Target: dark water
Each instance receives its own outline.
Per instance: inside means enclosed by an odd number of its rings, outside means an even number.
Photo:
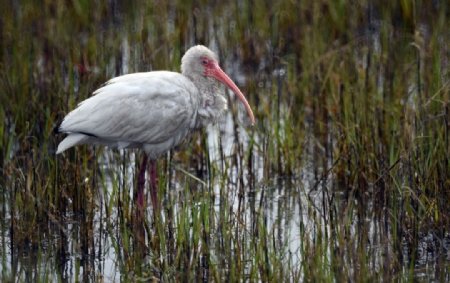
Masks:
[[[3,2],[1,44],[1,162],[2,172],[0,204],[1,218],[0,238],[2,282],[63,281],[291,281],[423,281],[450,282],[449,175],[448,103],[449,98],[448,55],[448,7],[442,2],[382,5],[364,1],[360,4],[323,1],[308,3],[254,1],[234,3],[165,2],[124,4],[113,1],[102,3],[56,1],[38,7],[33,3]],[[54,149],[61,137],[51,131],[65,114],[109,78],[123,73],[161,69],[178,70],[181,56],[188,47],[199,42],[218,52],[223,67],[249,98],[257,117],[257,125],[252,128],[247,123],[245,113],[230,94],[230,112],[218,123],[193,136],[186,144],[159,161],[159,196],[162,210],[154,212],[147,187],[147,208],[140,213],[134,202],[136,173],[141,157],[140,152],[83,146],[55,158]]]

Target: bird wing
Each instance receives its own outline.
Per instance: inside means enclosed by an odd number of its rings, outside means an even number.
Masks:
[[[164,142],[180,132],[193,127],[197,113],[199,97],[198,90],[191,81],[179,73],[160,71],[158,72],[137,73],[125,75],[112,79],[103,86],[94,92],[94,96],[80,103],[77,108],[68,114],[60,126],[61,132],[80,133],[110,141],[153,144]]]

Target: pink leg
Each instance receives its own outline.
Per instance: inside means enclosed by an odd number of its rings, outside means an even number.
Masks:
[[[144,152],[144,156],[140,167],[138,178],[138,182],[137,195],[136,199],[138,207],[141,209],[144,207],[145,197],[144,193],[145,183],[145,177],[146,169],[148,161],[148,156]]]
[[[144,153],[140,166],[138,175],[137,186],[137,190],[135,196],[135,203],[136,207],[135,212],[135,217],[132,222],[133,232],[133,242],[136,247],[136,255],[140,258],[145,258],[145,251],[147,251],[146,238],[145,236],[146,234],[144,223],[145,209],[145,177],[147,166],[148,160],[148,156]]]
[[[158,192],[157,181],[157,162],[154,160],[150,160],[150,180],[151,182],[150,187],[152,204],[154,211],[157,211],[159,205],[158,203],[157,190]]]

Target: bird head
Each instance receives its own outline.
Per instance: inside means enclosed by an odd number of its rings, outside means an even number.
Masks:
[[[201,45],[197,45],[190,48],[184,55],[182,59],[181,70],[183,74],[191,78],[201,77],[212,78],[222,83],[232,90],[236,94],[238,98],[244,105],[251,121],[252,125],[255,123],[254,115],[250,106],[244,95],[236,85],[220,67],[218,62],[218,58],[216,54],[206,47]]]

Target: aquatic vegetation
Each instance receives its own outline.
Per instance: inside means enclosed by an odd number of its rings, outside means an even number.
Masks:
[[[193,281],[370,281],[450,280],[450,242],[449,45],[449,8],[445,1],[400,1],[391,3],[338,1],[245,1],[210,3],[199,1],[151,2],[52,1],[37,5],[32,1],[15,2],[4,0],[0,12],[0,164],[2,177],[0,181],[0,220],[1,281],[61,280],[80,281]],[[141,156],[138,151],[121,151],[83,145],[56,158],[56,146],[62,137],[52,132],[66,113],[109,78],[123,73],[162,69],[179,70],[180,58],[186,49],[196,43],[206,44],[218,53],[222,65],[246,95],[255,112],[257,123],[252,129],[243,124],[244,109],[234,106],[220,124],[195,134],[188,143],[159,163],[159,191],[163,209],[156,215],[149,205],[143,218],[137,217],[134,203],[135,177]]]

